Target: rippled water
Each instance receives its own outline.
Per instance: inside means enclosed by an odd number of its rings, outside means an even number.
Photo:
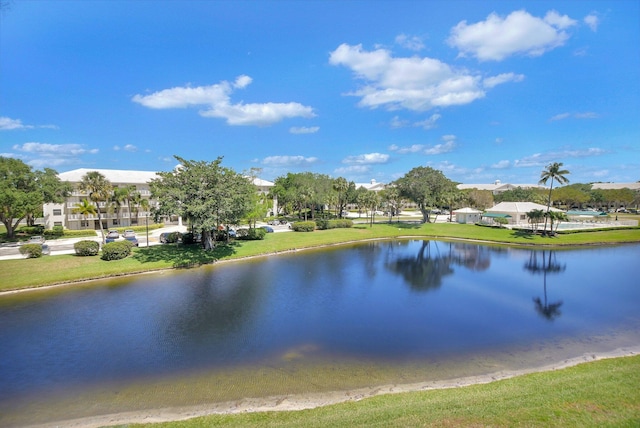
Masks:
[[[288,381],[295,392],[351,385],[350,372],[360,386],[370,371],[370,382],[417,381],[440,376],[438,372],[453,361],[463,364],[481,355],[493,361],[471,370],[460,368],[462,374],[501,369],[515,355],[549,354],[548,358],[569,358],[590,351],[640,344],[640,287],[636,286],[640,245],[555,251],[519,249],[419,240],[415,241],[382,241],[270,257],[186,271],[148,275],[90,283],[77,287],[0,296],[0,416],[20,402],[23,414],[36,403],[65,397],[68,402],[89,393],[98,413],[159,404],[153,394],[165,394],[179,384],[185,403],[287,392]],[[259,383],[256,377],[279,371],[289,378],[257,387],[242,383]],[[213,377],[206,390],[188,391],[195,377]],[[133,388],[135,399],[119,407],[113,396]],[[327,381],[298,382],[310,375],[304,370],[319,371]],[[223,389],[220,375],[235,373]],[[96,402],[112,401],[104,410]],[[157,382],[164,382],[165,391],[158,391]],[[392,368],[412,366],[400,373]],[[337,367],[345,369],[338,373],[330,374]]]

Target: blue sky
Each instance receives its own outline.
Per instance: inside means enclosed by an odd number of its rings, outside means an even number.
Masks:
[[[177,165],[173,155],[193,160],[213,160],[223,155],[223,164],[240,172],[261,167],[260,177],[271,180],[288,172],[312,171],[359,182],[390,182],[417,166],[432,166],[454,181],[466,183],[536,183],[544,166],[552,162],[563,162],[572,183],[640,181],[640,2],[632,0],[594,1],[290,1],[2,0],[0,35],[0,155],[18,158],[38,169],[49,167],[61,172],[79,168],[99,168],[168,171]]]

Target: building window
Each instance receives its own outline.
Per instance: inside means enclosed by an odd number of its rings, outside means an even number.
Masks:
[[[57,222],[54,222],[54,227],[57,226],[63,226],[62,222],[58,221],[55,221]]]
[[[60,209],[53,209],[53,214],[54,216],[58,216],[62,215],[62,210]]]
[[[526,214],[521,214],[520,219],[521,220],[526,220],[527,216]]]
[[[89,227],[89,221],[87,220],[81,220],[80,224],[82,228],[83,227]]]
[[[113,225],[116,226],[119,224],[118,221],[118,219],[113,219]]]

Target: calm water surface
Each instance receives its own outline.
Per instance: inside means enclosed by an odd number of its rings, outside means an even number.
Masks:
[[[418,240],[375,242],[225,264],[190,271],[149,275],[98,282],[79,287],[0,296],[0,414],[18,401],[30,403],[63,393],[82,394],[83,388],[95,390],[116,383],[120,385],[186,374],[224,372],[246,366],[272,365],[274,360],[313,359],[316,364],[334,365],[342,359],[384,365],[411,363],[433,368],[452,359],[460,361],[479,355],[508,355],[513,352],[550,353],[557,359],[640,344],[640,288],[637,284],[640,245],[556,251],[515,249],[468,244]]]

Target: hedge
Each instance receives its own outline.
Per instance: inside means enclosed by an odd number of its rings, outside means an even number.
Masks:
[[[101,259],[108,261],[123,259],[130,255],[133,244],[129,241],[126,240],[122,241],[116,241],[107,243],[103,246]]]
[[[241,240],[263,240],[266,234],[266,230],[262,228],[251,228],[249,229],[240,229],[236,231],[236,239]]]
[[[351,228],[353,225],[353,221],[348,219],[342,219],[332,220],[320,219],[315,221],[317,228],[323,230],[339,228]]]
[[[29,258],[38,258],[42,256],[42,245],[40,244],[25,244],[21,246],[19,250],[22,255],[26,255],[28,259]]]
[[[292,224],[292,230],[298,232],[312,232],[314,231],[316,227],[316,223],[313,221],[305,221],[301,222],[296,222]]]
[[[85,240],[74,243],[75,254],[79,256],[95,256],[99,253],[100,245],[97,241]]]

